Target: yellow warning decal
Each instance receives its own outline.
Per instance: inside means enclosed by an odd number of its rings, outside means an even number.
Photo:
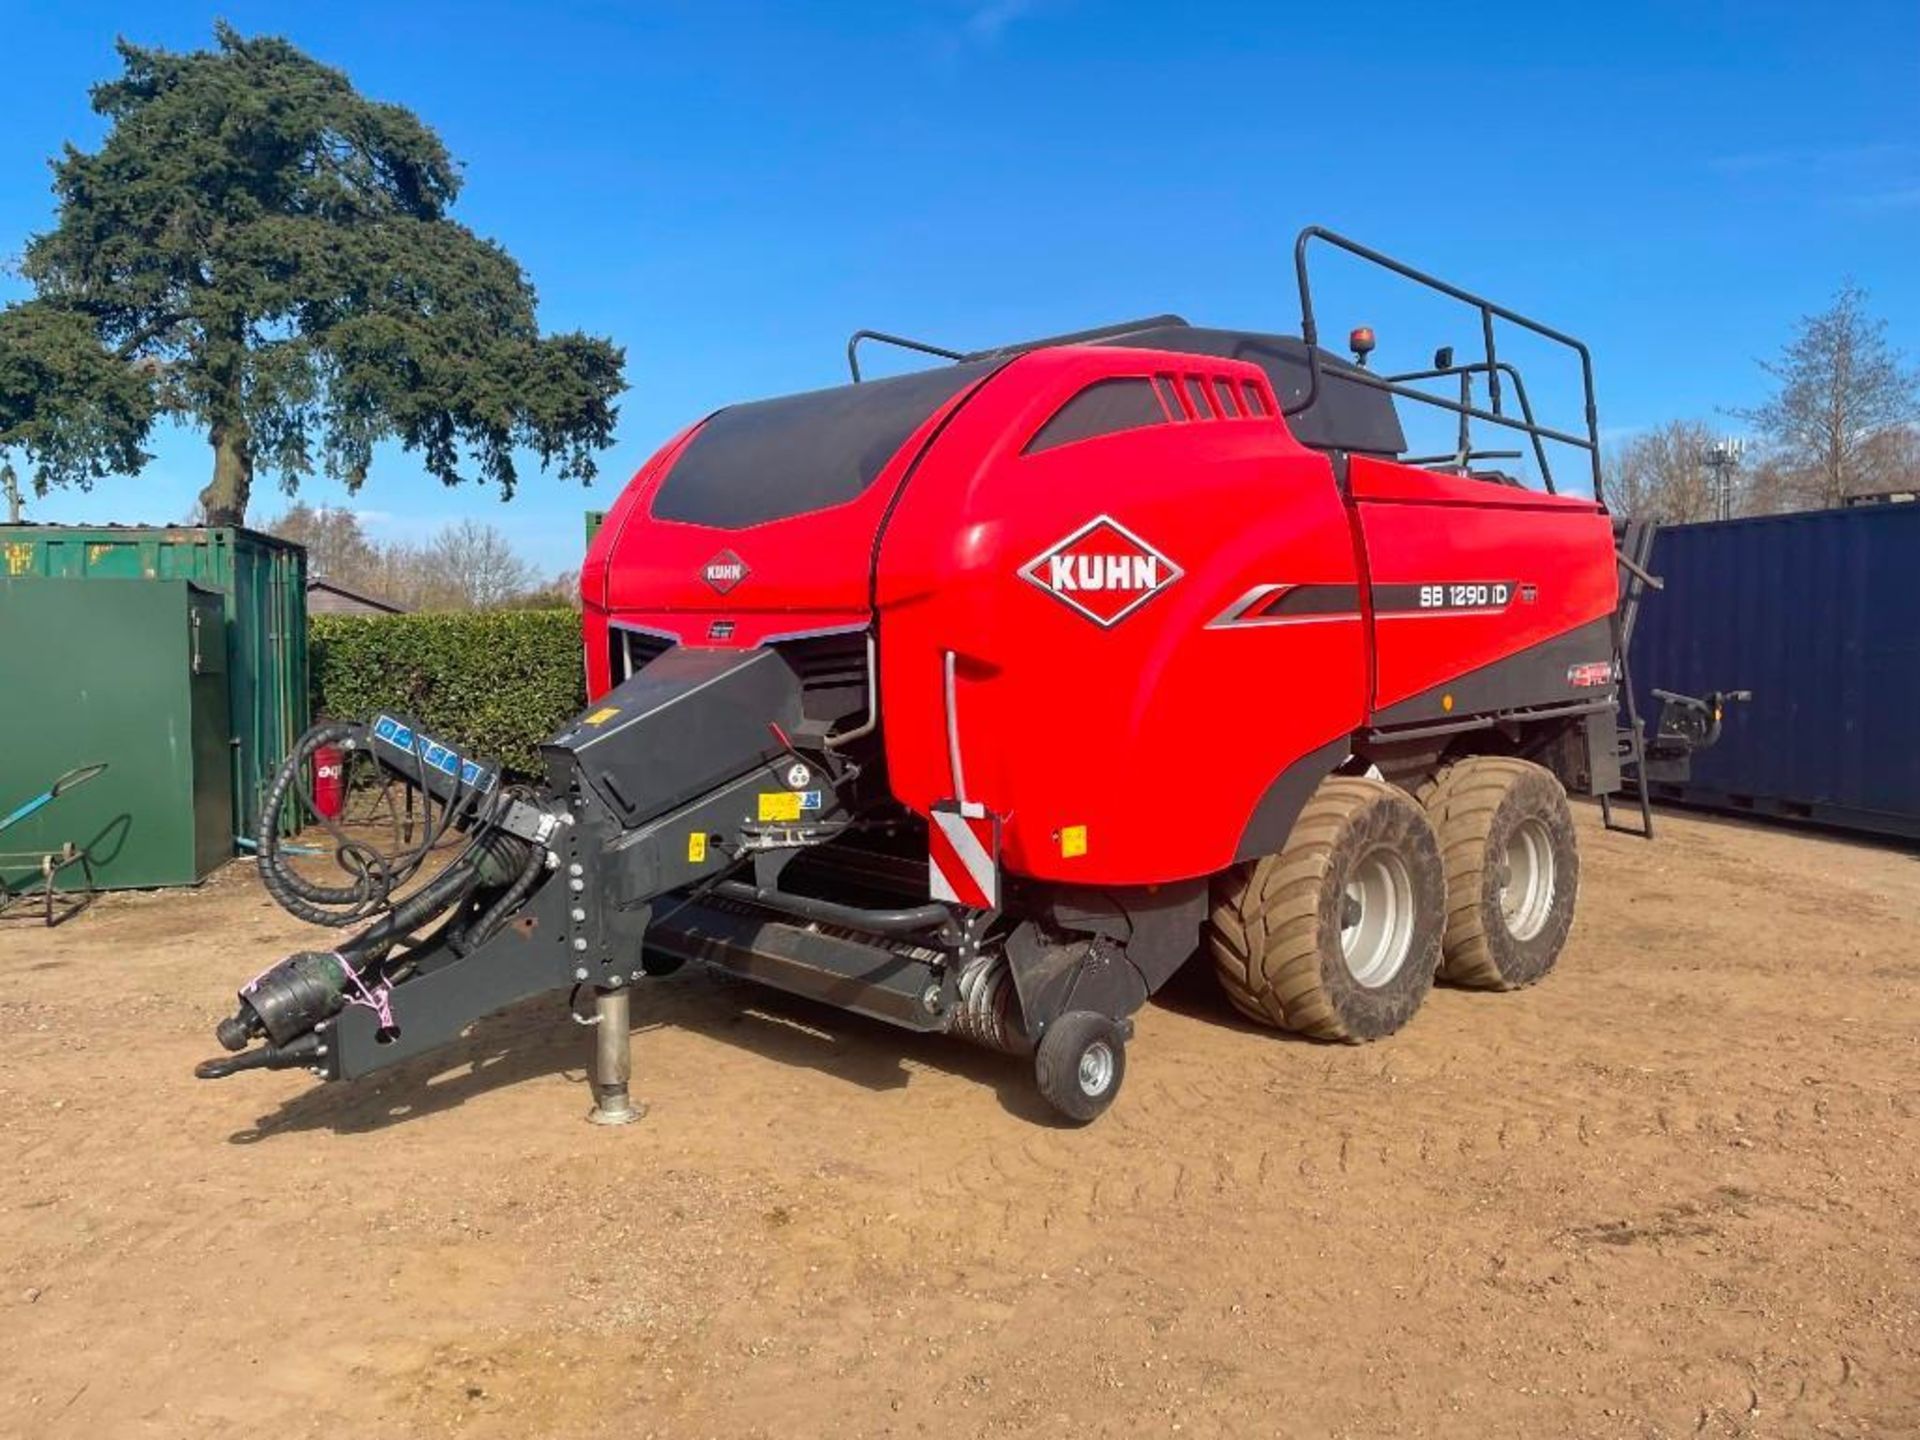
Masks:
[[[708,837],[705,832],[695,832],[689,835],[687,858],[690,863],[704,863],[707,857]]]
[[[1083,825],[1063,827],[1060,833],[1060,850],[1063,858],[1076,858],[1084,856],[1087,852],[1087,827]]]
[[[586,716],[583,723],[598,726],[617,715],[620,707],[606,706],[592,712]]]
[[[800,820],[802,796],[797,792],[782,791],[778,792],[763,792],[758,795],[758,819],[762,822],[794,822]]]

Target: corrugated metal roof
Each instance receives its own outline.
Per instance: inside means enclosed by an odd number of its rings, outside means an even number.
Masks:
[[[381,613],[398,614],[408,613],[407,607],[354,589],[324,577],[310,576],[306,583],[310,612],[317,609],[313,601],[316,592],[337,596],[360,607]]]

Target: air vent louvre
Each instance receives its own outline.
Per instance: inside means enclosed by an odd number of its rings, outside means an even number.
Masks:
[[[867,708],[868,668],[867,634],[863,631],[849,631],[773,642],[773,647],[787,662],[801,679],[803,715],[810,721],[839,722],[861,713]]]
[[[653,632],[627,628],[613,623],[608,632],[610,675],[616,684],[636,673],[676,644],[672,637]]]

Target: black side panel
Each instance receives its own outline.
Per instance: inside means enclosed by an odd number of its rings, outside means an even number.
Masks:
[[[994,370],[994,362],[939,367],[892,378],[728,407],[711,416],[677,460],[653,500],[652,517],[735,530],[850,502],[868,488],[917,427],[950,399]]]
[[[1069,399],[1028,442],[1024,452],[1030,454],[1098,436],[1169,423],[1151,381],[1133,376],[1096,381]]]
[[[783,659],[772,650],[734,651],[676,646],[616,687],[543,748],[553,790],[565,795],[577,771],[630,830],[785,753],[771,726],[778,724],[789,736],[800,727],[801,683]]]
[[[1465,720],[1471,717],[1539,707],[1612,700],[1613,686],[1585,687],[1570,683],[1574,668],[1598,663],[1611,664],[1614,653],[1613,615],[1606,615],[1375,713],[1372,724],[1380,729],[1426,721]]]
[[[1616,794],[1622,789],[1621,756],[1615,717],[1611,710],[1600,710],[1563,721],[1538,752],[1528,756],[1552,771],[1570,794],[1600,796]]]
[[[1023,922],[1008,936],[1005,949],[1020,1004],[1025,1035],[1036,1041],[1059,1016],[1072,1010],[1089,1010],[1123,1022],[1145,1003],[1150,992],[1139,970],[1128,961],[1120,943],[1105,936],[1061,942],[1049,940],[1033,922]]]
[[[1351,756],[1350,739],[1343,736],[1297,759],[1278,776],[1257,805],[1244,830],[1235,855],[1236,862],[1246,862],[1282,850],[1298,816],[1319,784]]]
[[[1055,929],[1108,937],[1120,945],[1128,963],[1136,970],[1147,994],[1156,993],[1197,949],[1208,906],[1209,881],[1201,879],[1148,887],[1037,886],[1034,899]]]

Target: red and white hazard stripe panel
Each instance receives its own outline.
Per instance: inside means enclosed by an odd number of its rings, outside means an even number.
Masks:
[[[996,909],[999,903],[998,848],[998,820],[977,803],[937,802],[930,810],[930,888],[933,898],[979,909]]]

